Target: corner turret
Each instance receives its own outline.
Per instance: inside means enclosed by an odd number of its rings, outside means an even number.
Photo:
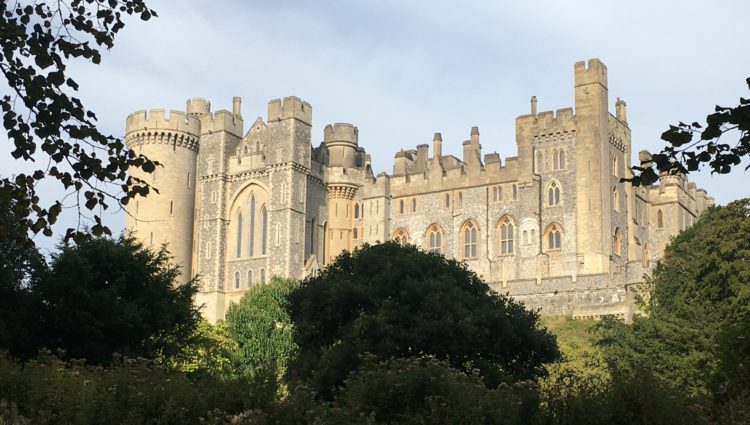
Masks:
[[[340,167],[353,168],[357,166],[356,162],[358,146],[358,128],[348,123],[337,123],[333,125],[327,125],[324,130],[324,142],[328,153],[329,161],[329,166],[336,167]]]

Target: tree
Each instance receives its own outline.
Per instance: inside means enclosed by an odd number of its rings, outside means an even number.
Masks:
[[[349,372],[357,368],[362,354],[369,353],[380,359],[432,356],[466,372],[479,368],[488,386],[496,386],[499,382],[527,379],[544,373],[543,364],[557,359],[559,355],[554,336],[540,328],[538,314],[527,310],[520,304],[494,292],[463,264],[436,254],[424,252],[413,246],[403,247],[393,241],[373,246],[365,245],[354,252],[342,254],[318,276],[307,278],[289,297],[289,313],[295,328],[294,338],[301,352],[290,366],[290,376],[312,381],[315,390],[324,397],[330,397],[332,389],[342,384]]]
[[[124,205],[135,196],[148,194],[150,185],[139,179],[126,176],[130,167],[142,168],[145,172],[152,172],[157,164],[127,149],[122,140],[104,134],[97,129],[95,113],[85,108],[81,100],[72,95],[80,85],[66,75],[67,64],[74,59],[81,59],[98,64],[101,60],[100,48],[112,48],[115,36],[124,26],[124,17],[138,13],[143,21],[157,15],[140,0],[69,0],[71,1],[0,2],[0,69],[7,82],[8,89],[0,100],[5,130],[14,147],[11,153],[14,158],[29,161],[40,160],[41,165],[34,171],[17,175],[13,180],[5,178],[0,181],[0,191],[12,197],[22,193],[29,193],[31,215],[24,211],[16,217],[25,223],[31,231],[52,235],[52,228],[64,204],[59,200],[48,206],[42,204],[36,193],[36,184],[48,178],[58,182],[77,204],[93,212],[96,208],[106,209],[111,202]],[[110,234],[109,229],[101,222],[100,213],[94,213],[92,218],[95,223],[90,229],[94,235]],[[67,229],[66,238],[83,236],[74,229]]]
[[[738,166],[744,158],[750,156],[750,99],[740,98],[738,107],[722,107],[717,105],[714,113],[707,115],[705,126],[695,122],[689,125],[681,122],[677,125],[671,125],[660,137],[668,143],[667,147],[638,166],[632,167],[636,175],[631,179],[624,179],[636,185],[648,185],[658,181],[659,173],[676,174],[684,174],[698,170],[702,164],[708,163],[714,173],[728,174],[734,166]],[[736,142],[720,142],[722,135],[736,130],[740,135]],[[750,77],[746,81],[750,88]]]
[[[122,236],[117,239],[95,238],[73,245],[62,245],[59,252],[53,255],[50,271],[33,290],[41,303],[42,330],[41,342],[45,348],[65,350],[65,358],[82,358],[93,364],[108,363],[114,352],[129,357],[170,357],[176,355],[187,343],[199,321],[199,313],[192,300],[197,291],[197,284],[195,280],[183,285],[175,285],[179,269],[170,263],[170,258],[164,248],[157,252],[150,251],[133,238]]]
[[[233,355],[236,364],[244,375],[256,381],[264,381],[270,386],[278,388],[279,395],[283,395],[286,389],[283,385],[279,385],[288,365],[289,360],[296,354],[297,348],[293,340],[293,328],[289,315],[285,309],[288,295],[299,286],[298,281],[274,277],[269,284],[254,285],[242,298],[239,303],[231,305],[226,316],[229,335],[237,343],[238,348]]]
[[[749,390],[748,381],[734,383],[738,371],[725,373],[732,370],[731,362],[750,364],[750,354],[744,341],[747,319],[750,306],[750,199],[745,199],[720,207],[711,207],[693,226],[679,234],[666,249],[664,258],[655,269],[652,278],[653,290],[647,310],[649,317],[635,317],[632,326],[611,320],[603,321],[600,327],[602,348],[614,369],[627,372],[647,365],[657,376],[693,394],[720,391],[731,382]]]
[[[30,289],[46,271],[46,264],[45,260],[28,236],[28,230],[24,222],[16,220],[16,213],[22,214],[29,197],[21,196],[11,199],[8,194],[0,191],[0,349],[9,350],[12,355],[23,357],[35,354],[36,348],[37,322],[34,309],[35,301]]]

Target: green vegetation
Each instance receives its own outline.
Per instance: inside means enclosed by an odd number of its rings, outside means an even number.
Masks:
[[[318,276],[306,280],[289,296],[289,312],[295,327],[295,340],[301,352],[290,365],[290,377],[311,381],[318,394],[328,397],[361,362],[362,355],[369,353],[379,359],[433,356],[469,373],[477,368],[490,388],[500,383],[531,379],[544,373],[544,364],[560,357],[554,337],[539,326],[538,315],[525,309],[521,304],[495,293],[463,264],[440,255],[425,252],[414,246],[401,246],[394,241],[377,245],[361,247],[353,253],[344,252]]]
[[[714,393],[746,393],[750,388],[746,367],[750,362],[747,339],[750,310],[750,201],[746,199],[708,210],[696,224],[676,237],[667,249],[664,259],[657,267],[652,276],[653,292],[647,307],[648,317],[636,317],[631,326],[612,320],[603,321],[599,329],[601,336],[600,344],[612,369],[627,373],[646,366],[659,378],[673,383],[693,395],[706,395]]]
[[[198,423],[209,424],[528,424],[542,425],[657,424],[743,424],[750,419],[749,345],[750,199],[711,209],[695,225],[674,240],[653,276],[645,315],[628,324],[607,317],[599,322],[540,317],[490,290],[460,263],[393,243],[371,246],[343,255],[320,275],[300,282],[274,278],[269,284],[253,287],[219,324],[198,323],[189,302],[194,286],[173,288],[175,272],[164,252],[154,253],[127,239],[92,239],[75,246],[62,246],[50,264],[17,260],[29,247],[5,241],[8,250],[0,255],[10,273],[2,281],[8,297],[0,298],[0,340],[10,352],[44,346],[67,349],[61,358],[45,351],[21,361],[0,354],[0,424]],[[157,328],[141,308],[183,312],[170,316],[175,327]],[[42,313],[28,324],[12,321],[26,305]],[[150,305],[143,297],[160,295],[166,305]],[[30,337],[18,338],[17,329],[28,329]],[[116,351],[146,358],[124,359]]]
[[[234,360],[236,372],[253,380],[263,382],[270,387],[276,388],[280,395],[286,394],[286,387],[281,383],[290,360],[298,351],[293,339],[293,327],[289,315],[285,309],[287,297],[300,284],[296,281],[274,277],[268,285],[255,285],[242,298],[239,303],[231,306],[227,313],[228,336],[237,343],[237,348],[231,355]]]

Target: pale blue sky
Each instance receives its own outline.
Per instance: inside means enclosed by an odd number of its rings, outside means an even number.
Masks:
[[[431,142],[433,132],[443,132],[444,152],[460,155],[461,142],[468,138],[471,126],[479,126],[484,153],[498,151],[502,157],[515,156],[514,117],[528,113],[530,96],[537,95],[540,111],[573,106],[573,63],[597,56],[608,66],[611,110],[618,95],[627,102],[634,152],[643,149],[658,151],[663,145],[659,137],[671,122],[704,120],[715,104],[736,105],[740,96],[750,97],[744,81],[750,74],[750,55],[748,51],[750,2],[744,0],[728,1],[476,1],[197,1],[149,1],[160,17],[146,23],[130,21],[100,66],[77,65],[70,68],[82,86],[79,95],[98,115],[102,128],[115,135],[123,134],[125,117],[134,110],[152,108],[183,109],[188,97],[206,97],[215,109],[231,109],[231,96],[242,96],[245,122],[265,116],[268,99],[296,95],[313,104],[313,144],[321,142],[323,126],[332,122],[349,122],[359,127],[360,143],[372,156],[375,171],[391,171],[393,155],[400,149]],[[750,195],[747,174],[739,169],[729,176],[696,175],[691,178],[722,203]],[[6,149],[0,159],[4,174],[30,168],[9,159]],[[105,221],[116,231],[122,230],[124,215],[105,213]],[[76,224],[70,213],[57,230]],[[55,242],[38,239],[39,244],[48,248]],[[46,196],[60,196],[47,189]]]

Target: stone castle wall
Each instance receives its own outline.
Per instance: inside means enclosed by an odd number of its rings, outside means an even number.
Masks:
[[[314,274],[342,252],[364,244],[393,239],[462,260],[498,292],[505,293],[544,313],[589,317],[614,314],[627,318],[633,311],[632,285],[642,281],[670,238],[691,224],[713,200],[681,176],[664,176],[660,185],[634,189],[619,179],[630,176],[631,142],[624,101],[617,99],[614,115],[609,112],[607,67],[597,58],[574,65],[574,108],[538,112],[536,96],[531,99],[531,113],[516,118],[517,157],[503,159],[496,153],[482,154],[479,129],[474,126],[462,146],[462,158],[442,154],[442,136],[436,132],[431,149],[426,143],[396,153],[391,174],[373,175],[368,154],[359,145],[357,128],[344,122],[325,126],[321,146],[312,148],[312,106],[293,96],[269,101],[267,119],[257,118],[246,130],[238,98],[234,98],[232,111],[211,112],[208,100],[190,99],[185,112],[139,111],[128,117],[126,139],[131,148],[165,164],[156,173],[160,194],[129,206],[126,227],[146,242],[157,245],[165,241],[185,271],[200,278],[202,288],[196,300],[209,320],[216,321],[253,285],[264,283],[275,275],[300,278]]]

